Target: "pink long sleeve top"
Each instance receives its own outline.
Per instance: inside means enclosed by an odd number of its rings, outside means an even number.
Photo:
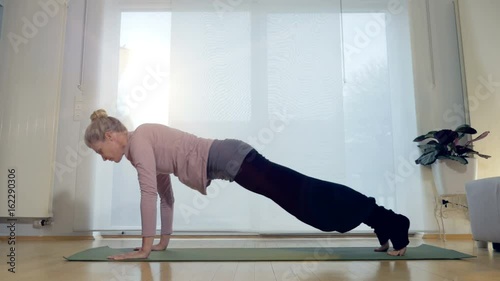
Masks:
[[[213,140],[203,138],[160,124],[142,124],[136,130],[128,133],[128,141],[125,151],[125,156],[137,170],[141,194],[141,200],[140,204],[142,225],[142,237],[150,237],[156,234],[157,197],[160,196],[161,218],[161,234],[172,234],[174,196],[170,180],[170,174],[174,174],[185,185],[206,195],[206,189],[210,182],[207,177],[207,165],[209,150]]]

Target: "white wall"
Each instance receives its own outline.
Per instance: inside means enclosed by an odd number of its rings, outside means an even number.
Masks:
[[[80,121],[74,121],[74,100],[81,94],[76,86],[80,83],[80,67],[82,46],[83,16],[83,0],[72,0],[68,12],[68,20],[63,70],[63,79],[59,123],[58,142],[56,158],[56,172],[54,188],[54,225],[42,230],[33,229],[30,225],[19,225],[18,230],[18,235],[77,235],[84,234],[73,231],[73,222],[75,217],[86,218],[74,213],[74,205],[79,204],[92,205],[88,202],[82,202],[75,194],[75,185],[88,180],[87,176],[77,175],[77,167],[88,158],[85,149],[80,149],[82,145],[80,127]],[[438,127],[450,126],[457,120],[443,117],[443,110],[447,110],[450,104],[460,105],[462,101],[458,79],[460,74],[447,69],[459,69],[456,63],[456,54],[452,52],[454,44],[453,40],[442,35],[453,31],[451,25],[446,25],[442,29],[433,27],[434,79],[429,75],[430,59],[430,53],[425,44],[428,40],[425,10],[418,2],[412,9],[412,30],[416,77],[415,81],[419,130],[425,131]],[[437,226],[433,214],[432,194],[427,184],[433,180],[425,168],[415,167],[416,176],[421,178],[422,187],[427,199],[420,210],[423,218],[424,231],[437,231]],[[451,1],[439,1],[439,4],[432,4],[432,15],[436,23],[441,20],[445,22],[454,16],[450,6]],[[447,233],[469,233],[467,223],[452,221],[447,226]],[[33,60],[33,67],[44,67]],[[93,38],[87,38],[91,44]],[[84,115],[84,123],[88,117]],[[32,5],[37,5],[34,0]],[[5,231],[3,226],[0,231]]]
[[[418,133],[423,134],[436,129],[455,128],[459,125],[466,123],[460,61],[460,51],[457,45],[458,36],[455,21],[455,13],[454,0],[446,0],[434,1],[410,1],[410,14],[411,24],[416,104]],[[434,204],[433,193],[435,188],[431,168],[419,166],[419,171],[428,200],[421,210],[425,213],[427,230],[437,230],[437,224],[434,215]],[[447,233],[470,233],[470,223],[458,214],[452,213],[450,217],[444,221]]]
[[[475,143],[475,149],[481,153],[493,156],[486,160],[479,157],[478,164],[478,178],[482,178],[500,176],[500,130],[499,126],[500,114],[500,28],[500,1],[490,0],[459,0],[459,5],[464,57],[471,125],[477,129],[479,133],[490,130],[491,134],[485,139]]]
[[[42,105],[37,97],[48,98],[48,102],[54,106],[53,113],[57,113],[60,107],[58,124],[54,123],[58,128],[55,167],[55,174],[51,170],[48,175],[54,174],[53,187],[53,210],[54,225],[43,229],[33,229],[31,223],[18,222],[16,231],[18,236],[28,235],[32,236],[41,235],[74,235],[73,228],[73,210],[75,202],[74,193],[76,179],[74,165],[76,147],[80,139],[78,122],[73,121],[73,103],[78,83],[80,62],[80,52],[82,28],[81,22],[83,15],[81,5],[83,1],[71,1],[71,6],[68,12],[66,43],[60,40],[54,40],[53,37],[66,30],[66,23],[58,21],[60,16],[49,17],[49,23],[39,29],[39,33],[25,44],[19,45],[19,58],[10,56],[10,60],[15,59],[18,63],[6,70],[2,68],[2,77],[10,77],[9,84],[15,82],[29,89],[35,96],[30,102],[36,106]],[[32,18],[35,13],[43,10],[38,3],[56,2],[60,9],[59,13],[67,14],[64,1],[56,0],[32,1],[6,0],[4,15],[4,31],[18,31],[22,26],[22,17]],[[56,84],[56,88],[40,84],[45,76],[55,76],[60,78]],[[10,54],[10,50],[4,49],[6,37],[2,36],[1,55]],[[61,91],[60,100],[60,105],[53,100],[55,90]],[[31,141],[37,141],[40,136],[31,136]],[[37,195],[34,191],[31,196],[33,200],[37,200]],[[1,227],[0,232],[6,232],[6,227]],[[21,58],[27,59],[21,65]],[[5,149],[13,149],[11,145]],[[0,85],[4,86],[5,79]],[[48,113],[46,117],[51,117]]]
[[[19,218],[52,216],[52,205],[53,167],[57,135],[57,127],[63,56],[63,49],[66,14],[65,2],[49,1],[38,2],[25,0],[13,1],[4,1],[3,31],[0,43],[0,168],[0,180],[3,184],[0,195],[0,216],[9,217],[7,195],[15,200],[14,215]],[[8,169],[16,172],[9,172],[15,179],[15,189],[10,188],[7,194],[7,173]]]

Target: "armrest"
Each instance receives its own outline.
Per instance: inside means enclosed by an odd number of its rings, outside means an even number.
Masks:
[[[492,177],[494,178],[489,178],[472,181],[466,184],[466,195],[468,203],[471,226],[472,233],[475,240],[494,242],[500,242],[500,177]]]

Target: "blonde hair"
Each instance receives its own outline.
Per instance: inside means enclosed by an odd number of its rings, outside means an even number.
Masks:
[[[127,128],[117,119],[113,117],[107,115],[107,112],[103,109],[98,109],[92,113],[90,117],[91,121],[90,125],[86,128],[84,140],[87,146],[90,147],[93,142],[100,141],[105,141],[105,132],[127,132]]]

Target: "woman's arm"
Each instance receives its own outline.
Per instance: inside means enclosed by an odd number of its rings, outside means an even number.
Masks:
[[[161,235],[160,244],[153,246],[160,250],[164,250],[168,246],[170,239],[170,235],[173,231],[173,219],[174,203],[174,199],[171,182],[169,174],[161,174],[157,176],[158,190],[159,195],[161,200],[160,202],[161,222]]]
[[[174,200],[170,177],[168,174],[161,174],[156,176],[157,190],[161,199],[161,237],[158,244],[154,244],[154,236],[143,237],[142,242],[142,246],[135,248],[134,252],[108,257],[111,259],[118,260],[139,258],[147,258],[151,251],[158,251],[165,250],[168,246],[172,232],[173,218],[173,209]],[[141,199],[141,206],[143,202]],[[156,199],[154,203],[156,206]],[[151,205],[154,202],[150,202]]]
[[[157,177],[158,192],[161,199],[160,207],[161,209],[161,237],[159,243],[152,245],[151,250],[154,251],[158,251],[165,250],[168,246],[172,232],[174,203],[174,198],[170,179],[170,175],[166,174],[158,174]],[[133,250],[137,251],[142,249],[142,247],[138,247]]]
[[[158,193],[157,187],[156,166],[155,158],[152,147],[151,147],[146,144],[139,145],[130,148],[133,161],[133,166],[137,169],[140,188],[141,200],[140,207],[141,211],[142,231],[142,246],[139,250],[123,254],[107,257],[113,259],[147,258],[152,250],[153,246],[154,238],[156,234],[156,220],[157,208],[156,208]]]

